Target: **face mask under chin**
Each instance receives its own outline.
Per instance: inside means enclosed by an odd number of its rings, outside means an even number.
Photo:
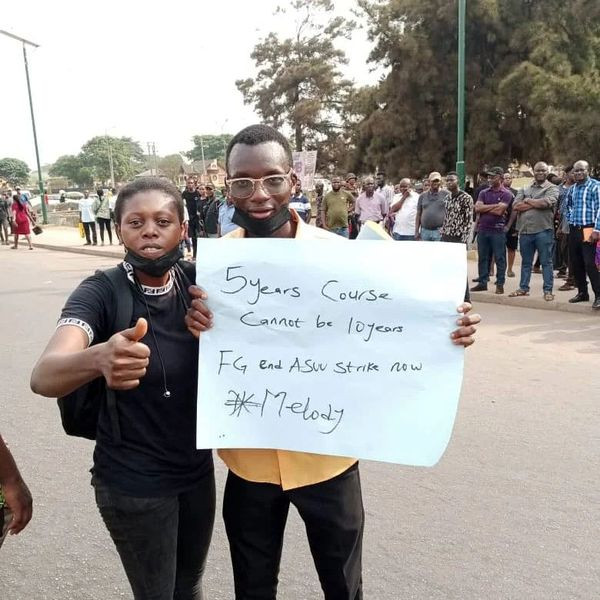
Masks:
[[[258,237],[269,237],[291,219],[291,214],[287,206],[283,206],[277,213],[266,219],[255,219],[245,212],[236,207],[232,218],[232,222],[241,227],[253,236]]]
[[[162,256],[157,258],[149,258],[140,256],[128,248],[124,261],[132,265],[132,267],[152,277],[163,277],[183,256],[180,248],[178,244],[176,247]]]

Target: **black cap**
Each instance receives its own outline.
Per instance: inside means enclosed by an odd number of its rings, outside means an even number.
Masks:
[[[496,176],[500,175],[500,176],[504,175],[504,170],[500,167],[496,166],[491,168],[487,170],[487,175],[492,176]]]

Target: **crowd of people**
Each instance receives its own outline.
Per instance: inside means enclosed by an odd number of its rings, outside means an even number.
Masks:
[[[516,253],[520,247],[521,265],[519,284],[509,297],[529,296],[532,273],[543,273],[543,298],[549,302],[554,300],[554,277],[564,279],[559,291],[578,290],[569,303],[589,302],[588,280],[595,297],[592,309],[600,308],[600,182],[590,177],[587,161],[579,161],[568,167],[560,175],[550,172],[547,163],[539,162],[534,166],[534,181],[520,189],[514,189],[512,174],[499,167],[494,167],[480,174],[480,183],[477,188],[460,189],[457,172],[450,172],[443,178],[439,172],[432,172],[426,181],[414,183],[405,177],[395,186],[387,184],[384,171],[363,179],[360,189],[356,175],[349,173],[344,182],[338,175],[331,179],[331,192],[324,193],[322,183],[316,186],[316,225],[350,239],[356,238],[362,224],[368,220],[381,224],[397,241],[426,241],[476,244],[478,255],[478,274],[472,292],[486,291],[491,276],[496,275],[495,294],[503,295],[506,277],[513,278]]]
[[[541,273],[543,280],[543,299],[554,301],[554,279],[563,279],[558,291],[576,291],[569,303],[589,302],[588,280],[594,296],[593,310],[600,309],[600,183],[589,175],[589,163],[579,160],[559,174],[550,172],[547,164],[541,161],[534,166],[534,181],[520,189],[514,188],[512,174],[498,166],[479,174],[479,185],[474,189],[469,183],[461,190],[457,172],[448,172],[445,177],[434,171],[422,182],[403,177],[396,185],[388,184],[383,170],[360,180],[354,173],[331,177],[331,189],[325,193],[323,181],[317,181],[311,201],[298,180],[290,193],[289,204],[306,224],[314,220],[316,227],[331,231],[345,238],[355,239],[366,220],[378,223],[397,241],[442,241],[476,246],[478,253],[478,275],[470,292],[487,291],[490,278],[495,275],[495,294],[505,294],[506,278],[515,278],[514,264],[518,248],[521,255],[521,269],[518,286],[508,294],[511,298],[529,296],[532,273]],[[184,201],[184,232],[181,246],[191,261],[196,260],[198,237],[220,237],[236,229],[234,204],[226,188],[218,189],[211,183],[204,183],[190,176],[182,193]],[[92,198],[87,190],[79,204],[81,229],[87,245],[98,245],[97,225],[101,245],[113,243],[114,212],[118,191],[98,189]],[[26,195],[16,188],[13,194],[4,194],[0,200],[0,243],[9,245],[9,235],[14,234],[13,248],[17,248],[20,235],[24,236],[31,250],[31,225],[36,225],[36,216]]]
[[[589,302],[588,279],[594,294],[592,309],[600,311],[600,183],[589,176],[589,164],[582,160],[565,168],[561,175],[550,173],[547,163],[539,162],[534,166],[534,182],[518,190],[511,187],[511,176],[498,168],[492,169],[485,189],[479,191],[475,205],[479,276],[472,291],[485,291],[494,266],[496,270],[496,294],[504,294],[505,276],[513,277],[514,253],[519,245],[521,256],[521,269],[519,286],[508,295],[514,297],[529,296],[532,272],[542,272],[544,301],[553,301],[555,297],[553,291],[555,276],[564,280],[558,291],[578,290],[569,303]]]
[[[20,187],[16,187],[13,191],[4,192],[0,197],[0,244],[6,245],[10,245],[10,237],[12,234],[13,240],[11,247],[13,249],[18,249],[20,236],[24,236],[27,242],[29,250],[33,250],[33,246],[31,240],[31,233],[32,229],[39,229],[37,222],[37,217],[26,194],[21,192]]]

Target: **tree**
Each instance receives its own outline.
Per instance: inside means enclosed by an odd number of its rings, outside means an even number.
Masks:
[[[183,163],[182,157],[178,154],[172,154],[164,157],[159,160],[158,165],[159,170],[167,177],[172,180],[175,181],[180,172],[181,167]]]
[[[84,164],[81,156],[69,155],[63,155],[57,159],[55,163],[50,167],[49,172],[50,176],[63,177],[81,187],[90,186],[94,184],[93,170]]]
[[[229,134],[211,135],[195,135],[191,138],[194,145],[192,150],[185,154],[191,160],[202,160],[202,147],[204,148],[204,160],[218,160],[224,163],[226,148],[233,136]]]
[[[366,168],[379,165],[394,175],[422,176],[431,170],[447,170],[455,166],[456,128],[457,11],[455,3],[438,0],[398,0],[382,1],[358,0],[366,17],[370,37],[376,43],[370,59],[388,67],[389,71],[377,90],[377,108],[358,124],[356,162]],[[466,149],[467,169],[473,173],[485,165],[498,164],[505,166],[513,160],[551,159],[550,144],[540,106],[534,102],[530,86],[503,85],[535,49],[538,31],[561,28],[560,17],[548,18],[549,6],[560,6],[559,0],[471,0],[467,6],[467,59],[466,70],[467,90]]]
[[[24,161],[14,158],[7,157],[0,160],[0,177],[4,178],[12,186],[23,185],[27,183],[30,171],[29,167]]]
[[[339,16],[332,15],[334,9],[332,0],[292,0],[289,6],[296,21],[295,36],[282,39],[277,33],[271,32],[255,46],[251,56],[255,62],[258,71],[255,77],[236,81],[236,85],[243,95],[245,103],[253,105],[260,116],[265,122],[279,128],[285,125],[292,130],[296,150],[314,149],[325,140],[332,141],[341,131],[340,115],[352,88],[352,83],[342,77],[341,68],[347,61],[344,52],[336,47],[336,40],[349,37],[354,23]],[[289,14],[288,9],[278,9],[285,14]]]
[[[598,133],[600,126],[600,43],[600,4],[595,0],[576,0],[566,3],[556,0],[545,0],[545,2],[530,2],[527,22],[521,25],[521,39],[527,50],[524,58],[499,85],[501,103],[518,101],[523,103],[539,116],[553,159],[567,164],[579,159],[587,159],[596,170],[600,171],[600,137]],[[548,19],[548,14],[552,14],[552,19]]]
[[[96,136],[85,143],[82,147],[79,157],[84,165],[92,170],[94,178],[103,182],[109,180],[111,175],[110,162],[110,154],[112,154],[113,171],[116,182],[129,179],[134,175],[144,169],[144,155],[140,145],[129,137]]]

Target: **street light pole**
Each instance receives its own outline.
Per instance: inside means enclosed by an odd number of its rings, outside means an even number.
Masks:
[[[201,153],[202,160],[203,172],[206,181],[206,179],[207,173],[205,163],[204,147],[203,142],[203,137],[204,136],[200,135]],[[206,182],[207,181],[203,182],[206,183]]]
[[[30,81],[26,46],[29,45],[38,49],[39,45],[20,37],[0,29],[1,34],[21,42],[23,46],[23,53],[28,93],[30,108],[34,142],[38,175],[38,182],[42,213],[42,219],[44,224],[48,223],[47,216],[47,209],[44,198],[44,188],[39,153],[37,136],[34,113]]]
[[[105,134],[107,144],[109,164],[111,183],[111,188],[114,189],[115,187],[114,166],[111,141],[108,135],[109,134]]]
[[[464,145],[465,121],[465,66],[466,10],[466,0],[458,0],[458,84],[457,107],[457,152],[456,169],[460,185],[464,190],[465,180]]]

